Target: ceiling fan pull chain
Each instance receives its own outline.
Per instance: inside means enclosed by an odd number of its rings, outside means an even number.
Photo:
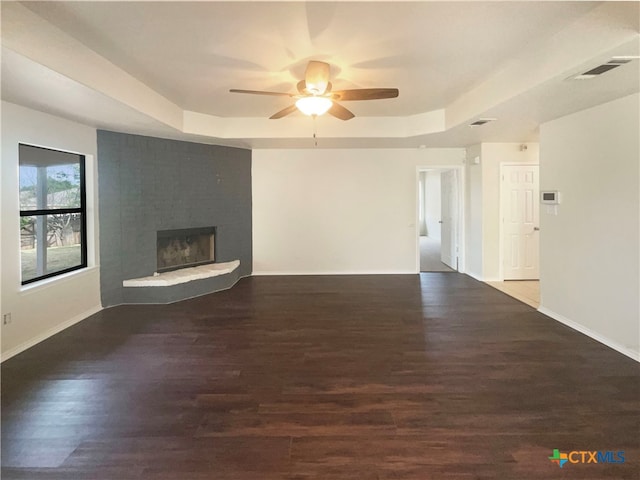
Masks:
[[[312,115],[313,123],[313,132],[314,146],[316,147],[318,146],[317,137],[317,125],[316,123],[317,115]]]

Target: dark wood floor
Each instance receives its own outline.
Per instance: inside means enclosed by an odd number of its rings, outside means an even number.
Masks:
[[[2,479],[179,480],[498,479],[638,479],[640,416],[639,364],[561,325],[489,286],[456,273],[434,273],[417,276],[265,277],[244,279],[231,290],[167,306],[126,306],[106,310],[2,364]],[[625,451],[625,464],[566,464],[562,470],[548,459],[554,448],[564,451],[578,450]]]

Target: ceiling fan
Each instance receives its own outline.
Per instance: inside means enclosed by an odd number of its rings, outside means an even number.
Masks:
[[[330,72],[330,67],[328,63],[317,61],[309,61],[305,73],[305,79],[298,82],[297,87],[298,93],[290,93],[235,89],[231,89],[229,92],[261,95],[284,96],[297,99],[295,103],[275,113],[269,119],[278,119],[290,114],[298,109],[307,115],[320,115],[328,113],[342,120],[349,120],[355,116],[352,112],[338,103],[340,101],[374,100],[398,97],[400,91],[396,88],[373,88],[332,91],[332,85],[329,80]]]

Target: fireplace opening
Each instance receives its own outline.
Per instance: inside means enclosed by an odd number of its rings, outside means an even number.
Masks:
[[[157,272],[160,273],[190,267],[207,264],[215,262],[215,227],[200,228],[173,230],[157,231]]]

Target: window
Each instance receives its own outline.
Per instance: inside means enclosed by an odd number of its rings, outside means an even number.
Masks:
[[[82,268],[87,267],[86,238],[85,183],[85,156],[27,145],[19,144],[20,241],[21,245],[21,279],[23,285],[39,280]]]

